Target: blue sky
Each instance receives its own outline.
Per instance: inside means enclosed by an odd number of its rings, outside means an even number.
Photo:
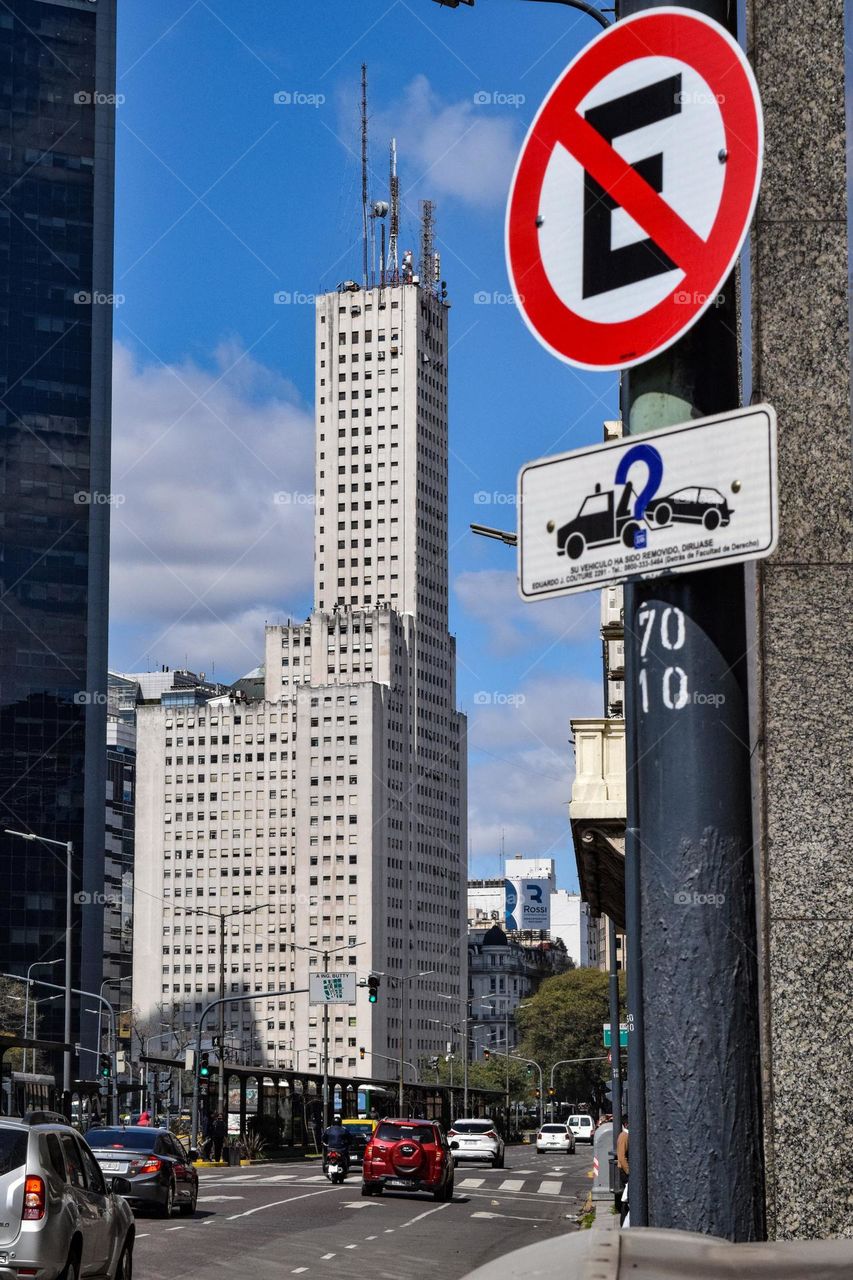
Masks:
[[[603,419],[616,416],[617,379],[571,371],[537,345],[511,303],[503,250],[504,205],[517,148],[546,89],[598,27],[572,10],[511,0],[479,0],[476,8],[443,9],[429,0],[240,0],[151,0],[120,5],[117,140],[116,343],[112,666],[126,670],[182,664],[230,679],[260,662],[264,620],[305,615],[310,607],[313,414],[313,306],[297,300],[360,274],[358,83],[362,59],[370,77],[371,198],[387,198],[387,145],[392,130],[397,134],[403,205],[401,248],[417,246],[417,201],[433,197],[451,311],[451,625],[458,637],[458,696],[470,718],[471,866],[475,874],[496,874],[501,831],[507,852],[556,856],[562,884],[576,885],[567,814],[571,778],[570,715],[597,714],[601,706],[597,594],[526,605],[515,596],[513,552],[468,533],[471,520],[512,528],[517,468],[527,460],[600,439]],[[296,496],[285,506],[272,501],[281,490]]]

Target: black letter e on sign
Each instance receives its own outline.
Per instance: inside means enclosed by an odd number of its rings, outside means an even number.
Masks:
[[[611,247],[612,214],[619,204],[585,171],[584,179],[583,297],[587,298],[617,289],[674,269],[677,265],[649,238],[615,249]],[[673,76],[590,109],[585,114],[585,118],[607,142],[681,112],[681,74]],[[659,153],[635,162],[632,167],[658,194],[663,187],[663,154]]]

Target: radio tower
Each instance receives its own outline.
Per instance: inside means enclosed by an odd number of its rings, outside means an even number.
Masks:
[[[363,254],[363,287],[367,288],[369,284],[368,273],[368,130],[367,107],[367,65],[362,62],[361,71],[361,154],[362,176]]]
[[[397,173],[397,162],[396,139],[392,138],[390,145],[390,214],[388,256],[388,271],[390,282],[397,283],[399,276],[398,245],[399,221],[399,181]]]

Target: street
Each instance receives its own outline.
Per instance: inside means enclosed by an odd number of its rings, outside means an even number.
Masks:
[[[263,1276],[347,1274],[408,1280],[422,1277],[425,1267],[436,1268],[443,1279],[461,1276],[496,1257],[543,1238],[574,1230],[590,1184],[591,1149],[581,1145],[574,1156],[537,1155],[532,1147],[507,1148],[505,1169],[499,1170],[473,1164],[457,1168],[453,1203],[435,1203],[430,1196],[386,1192],[382,1197],[360,1197],[360,1166],[356,1166],[343,1186],[332,1187],[316,1166],[279,1165],[200,1172],[199,1206],[194,1219],[138,1217],[135,1271],[141,1280],[176,1280],[184,1276],[197,1277],[202,1267],[232,1268],[260,1280]]]

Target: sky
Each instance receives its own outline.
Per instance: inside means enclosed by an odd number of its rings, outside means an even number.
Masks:
[[[600,29],[590,18],[568,8],[492,0],[448,10],[429,0],[149,0],[119,5],[111,627],[111,668],[128,672],[184,665],[223,680],[234,679],[262,661],[264,622],[306,616],[312,604],[313,295],[360,274],[359,78],[361,61],[369,65],[370,199],[387,199],[388,138],[397,136],[402,199],[400,247],[417,249],[419,199],[436,201],[437,241],[450,300],[450,606],[458,647],[457,700],[469,718],[469,870],[474,875],[498,875],[501,853],[555,857],[561,887],[577,887],[568,816],[573,763],[569,718],[602,713],[599,593],[527,604],[518,599],[513,550],[469,533],[471,521],[514,530],[516,477],[522,463],[602,439],[602,421],[617,416],[617,378],[572,370],[547,353],[526,329],[511,296],[502,243],[506,200],[518,148],[545,93],[569,61]]]

